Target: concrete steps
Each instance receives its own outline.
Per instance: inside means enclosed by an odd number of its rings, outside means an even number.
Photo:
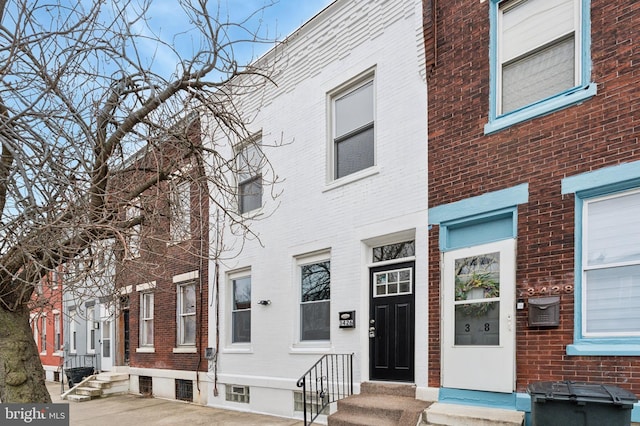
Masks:
[[[425,410],[423,418],[423,425],[436,426],[522,426],[524,423],[524,413],[517,411],[493,408],[459,405],[455,404],[434,403]]]
[[[328,426],[363,426],[367,425],[386,426],[416,426],[429,402],[417,400],[415,398],[415,386],[400,384],[372,383],[361,383],[361,393],[338,401],[336,412],[328,416]]]
[[[89,377],[62,395],[62,399],[66,399],[70,401],[78,402],[82,402],[98,398],[129,393],[129,375],[125,373],[113,372],[104,372]]]

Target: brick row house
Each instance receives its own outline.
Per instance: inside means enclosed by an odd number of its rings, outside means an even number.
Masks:
[[[149,181],[153,174],[167,175],[168,179],[153,185],[132,201],[123,204],[122,220],[138,221],[126,238],[126,245],[117,249],[117,267],[115,280],[117,313],[114,324],[117,341],[114,347],[115,362],[130,374],[130,391],[159,397],[205,403],[200,394],[200,381],[208,366],[204,354],[208,339],[208,269],[209,195],[202,165],[200,145],[200,122],[197,116],[189,115],[174,127],[168,135],[161,135],[158,141],[150,141],[147,146],[129,160],[129,164],[121,172],[122,178],[115,193],[126,192],[136,185]]]
[[[238,253],[226,253],[224,260],[209,267],[219,279],[211,294],[209,346],[217,352],[208,375],[214,389],[209,393],[208,405],[296,418],[302,417],[303,399],[297,380],[325,354],[353,354],[353,386],[358,393],[362,382],[373,380],[401,382],[426,388],[427,261],[426,91],[421,0],[363,1],[338,0],[333,2],[257,62],[271,67],[274,84],[234,98],[241,114],[247,119],[250,137],[225,140],[238,163],[238,213],[249,222],[252,235],[241,244],[242,235],[234,238],[228,222],[223,245],[243,249]],[[202,130],[216,144],[216,134]],[[356,321],[341,322],[345,316]],[[212,224],[217,220],[212,209]]]
[[[640,395],[640,315],[637,307],[640,296],[640,142],[638,29],[640,25],[640,2],[621,0],[493,0],[469,2],[426,0],[425,25],[429,96],[429,279],[428,386],[440,401],[529,411],[528,385],[534,382],[567,380],[613,384]],[[631,413],[635,422],[640,418],[638,408]]]
[[[32,298],[31,321],[31,326],[40,355],[40,359],[44,369],[46,381],[60,381],[64,359],[64,322],[62,302],[62,275],[59,268],[51,271],[42,278]]]

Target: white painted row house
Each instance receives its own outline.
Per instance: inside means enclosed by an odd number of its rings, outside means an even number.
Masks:
[[[274,65],[273,84],[236,100],[242,114],[250,119],[251,146],[240,140],[232,141],[240,159],[251,166],[238,176],[239,212],[251,221],[251,229],[257,236],[242,243],[242,251],[210,265],[212,296],[209,306],[209,344],[218,356],[210,363],[206,381],[215,382],[218,396],[209,391],[207,405],[293,417],[300,416],[294,403],[297,379],[325,353],[354,354],[355,392],[362,381],[375,380],[414,383],[422,390],[427,386],[427,168],[426,89],[422,26],[422,6],[420,0],[366,1],[336,0],[282,43],[260,60]],[[340,327],[342,313],[356,315],[354,328]],[[224,246],[240,247],[226,232]],[[369,332],[386,335],[387,339],[372,339]],[[268,177],[275,175],[279,178],[274,185]],[[218,247],[215,234],[210,246]],[[212,223],[218,220],[212,209]]]

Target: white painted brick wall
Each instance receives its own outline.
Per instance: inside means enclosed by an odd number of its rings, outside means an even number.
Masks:
[[[417,0],[340,0],[293,34],[287,42],[266,56],[267,61],[278,57],[282,66],[273,76],[277,84],[240,102],[248,116],[257,115],[250,130],[262,131],[264,144],[282,139],[289,144],[266,151],[275,171],[285,181],[273,189],[283,194],[274,201],[265,196],[264,215],[250,226],[260,237],[263,247],[255,241],[248,241],[240,255],[222,263],[220,290],[220,339],[218,375],[220,382],[279,389],[294,389],[296,379],[325,352],[355,353],[356,382],[368,378],[368,256],[366,240],[415,229],[416,249],[416,384],[426,387],[427,246],[427,121],[423,47],[421,43],[421,2]],[[338,186],[330,182],[327,173],[327,146],[331,143],[328,122],[328,93],[347,81],[375,66],[375,90],[376,172],[362,179]],[[297,347],[299,304],[299,285],[296,279],[296,256],[322,249],[331,250],[331,343],[327,348]],[[236,346],[230,344],[230,288],[226,272],[251,266],[252,284],[252,345]],[[338,329],[338,311],[356,310],[357,328],[352,330]],[[270,402],[258,397],[269,392],[252,392],[252,406],[264,411]],[[215,309],[210,304],[210,345],[215,347]],[[291,408],[274,407],[272,412],[282,415],[293,414]],[[210,405],[225,406],[222,396],[208,400]],[[257,300],[271,299],[271,306],[259,306]],[[210,277],[215,276],[212,262]]]

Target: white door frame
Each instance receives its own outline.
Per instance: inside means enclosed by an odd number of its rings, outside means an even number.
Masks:
[[[512,393],[515,389],[515,346],[516,342],[515,323],[515,259],[516,239],[507,239],[499,241],[445,252],[442,257],[441,297],[442,321],[441,381],[443,387],[452,388]],[[455,260],[494,252],[499,252],[499,295],[495,297],[485,295],[480,297],[492,302],[499,302],[499,314],[481,314],[478,324],[474,324],[472,316],[464,317],[468,323],[464,324],[460,323],[456,331],[455,305],[475,306],[466,301],[456,301],[455,290]],[[465,340],[464,332],[471,332],[470,339],[477,335],[479,340]],[[458,341],[456,345],[456,332]]]

